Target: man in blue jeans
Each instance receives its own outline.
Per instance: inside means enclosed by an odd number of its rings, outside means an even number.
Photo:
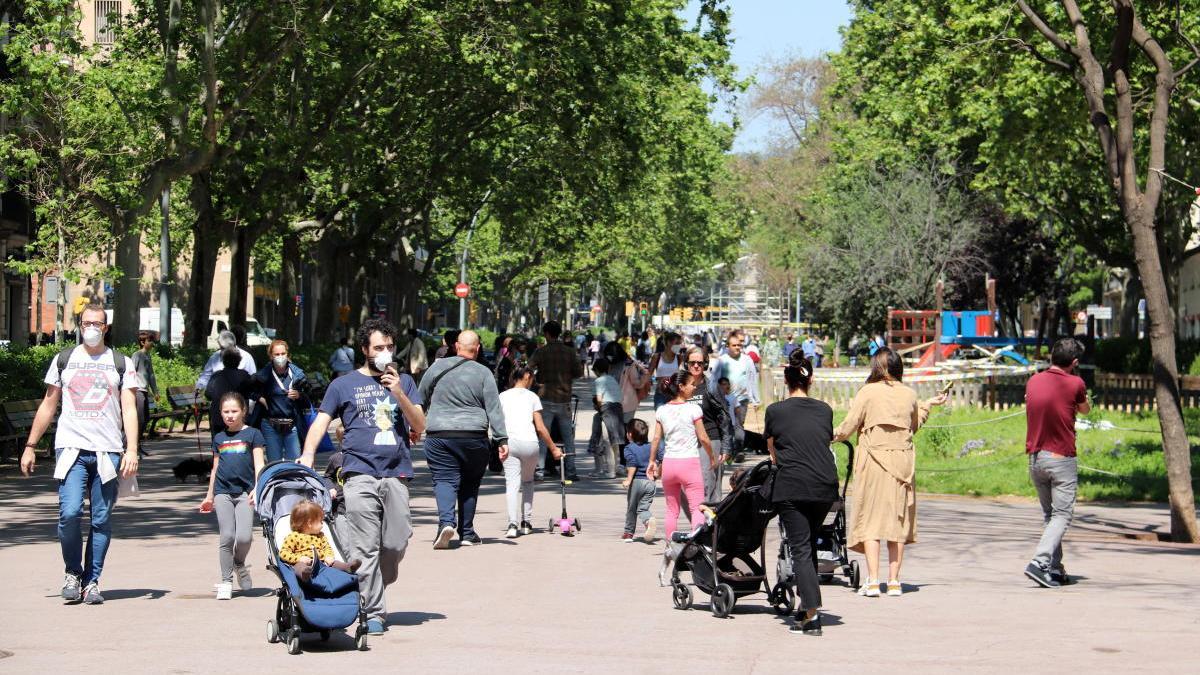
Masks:
[[[1027,430],[1026,451],[1029,457],[1029,476],[1037,491],[1043,513],[1044,529],[1034,556],[1025,569],[1025,575],[1043,587],[1056,588],[1070,581],[1062,564],[1062,540],[1071,521],[1076,498],[1077,470],[1074,423],[1076,414],[1086,414],[1090,410],[1085,383],[1075,373],[1084,350],[1081,344],[1073,338],[1063,338],[1052,346],[1050,368],[1031,377],[1026,386]]]
[[[434,543],[434,549],[447,549],[457,533],[461,546],[471,546],[483,543],[473,526],[480,484],[487,468],[493,442],[499,446],[499,454],[502,461],[507,457],[507,433],[494,375],[488,368],[476,361],[480,346],[479,337],[473,330],[458,334],[455,355],[438,359],[423,376],[419,389],[421,399],[427,402],[428,412],[424,453],[432,476],[439,517],[438,533]]]
[[[131,360],[117,354],[103,343],[108,327],[106,313],[102,305],[89,304],[80,315],[83,344],[72,349],[67,356],[53,358],[45,378],[46,393],[37,412],[21,460],[21,472],[28,477],[36,467],[36,447],[62,403],[54,441],[56,460],[54,476],[59,482],[59,513],[58,532],[65,568],[65,580],[60,594],[67,603],[101,604],[104,600],[98,587],[112,533],[111,515],[118,496],[118,473],[123,479],[135,476],[138,466],[138,420],[136,394],[142,385]],[[90,503],[90,528],[86,550],[83,544],[82,522],[85,497]]]

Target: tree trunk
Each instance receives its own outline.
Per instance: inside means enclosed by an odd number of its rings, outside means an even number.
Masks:
[[[250,255],[251,243],[245,226],[237,226],[233,235],[231,247],[230,295],[228,315],[231,326],[238,325],[245,326],[247,315],[246,299],[248,287]]]
[[[1172,540],[1200,542],[1200,528],[1197,523],[1195,499],[1191,481],[1191,465],[1190,446],[1185,429],[1180,400],[1173,313],[1156,241],[1153,209],[1134,207],[1125,211],[1134,242],[1134,255],[1146,299],[1149,337],[1154,365],[1155,396],[1163,444],[1163,450],[1168,482]]]
[[[216,265],[221,239],[207,186],[208,174],[204,172],[192,178],[189,199],[197,215],[192,227],[192,259],[187,291],[188,303],[184,313],[185,335],[185,346],[206,348],[209,330],[208,323]]]
[[[1138,304],[1143,294],[1141,281],[1136,269],[1130,271],[1129,275],[1124,284],[1122,295],[1122,303],[1119,328],[1119,336],[1136,339],[1138,336],[1139,321]]]
[[[124,272],[115,284],[116,296],[113,305],[113,316],[111,330],[112,345],[124,345],[134,342],[139,328],[139,311],[142,301],[139,285],[141,278],[142,268],[140,252],[141,232],[137,226],[121,226],[116,231],[124,230],[124,235],[118,241],[116,260],[117,267]]]
[[[306,311],[314,312],[315,323],[312,337],[315,342],[329,342],[335,340],[338,336],[341,324],[338,309],[338,300],[336,289],[340,265],[310,265],[311,286],[314,298],[306,298]],[[336,238],[326,234],[318,243],[317,260],[344,260],[339,253],[340,249]]]
[[[300,248],[298,237],[294,234],[287,234],[283,239],[283,251],[281,265],[279,294],[279,317],[276,322],[280,338],[294,342],[300,336],[299,321],[295,297],[299,290]]]

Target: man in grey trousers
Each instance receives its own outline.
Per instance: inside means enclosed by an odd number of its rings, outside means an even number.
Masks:
[[[493,442],[498,444],[501,462],[508,457],[507,434],[495,378],[491,370],[476,361],[480,346],[479,336],[473,331],[467,330],[458,335],[455,355],[437,359],[421,379],[420,396],[427,404],[428,413],[427,436],[424,446],[425,457],[433,479],[434,493],[439,514],[439,524],[434,549],[447,549],[457,533],[461,547],[482,544],[473,523],[480,484],[487,468]]]
[[[1052,346],[1050,368],[1031,377],[1026,388],[1027,441],[1026,449],[1029,459],[1029,476],[1037,491],[1043,512],[1044,528],[1034,556],[1025,569],[1025,575],[1043,587],[1055,588],[1070,582],[1062,563],[1062,540],[1073,516],[1077,486],[1077,468],[1074,423],[1076,414],[1086,414],[1090,408],[1084,381],[1075,374],[1085,348],[1074,338],[1063,338]]]
[[[403,558],[412,532],[408,484],[414,475],[409,444],[424,431],[425,419],[415,381],[407,374],[401,374],[394,362],[396,329],[386,321],[372,318],[364,323],[355,336],[366,361],[362,367],[333,380],[326,391],[318,415],[310,427],[299,462],[312,468],[317,448],[335,415],[342,421],[344,432],[342,465],[339,475],[345,505],[343,531],[347,544],[347,558],[362,560],[358,573],[369,634],[380,634],[386,630],[385,587],[397,580],[399,564]]]

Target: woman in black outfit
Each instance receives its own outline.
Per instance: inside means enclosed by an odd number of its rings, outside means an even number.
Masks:
[[[838,495],[837,471],[830,445],[833,435],[831,408],[825,403],[807,396],[813,373],[813,366],[800,350],[795,350],[783,375],[789,391],[788,397],[769,406],[766,411],[765,430],[770,456],[777,469],[772,496],[789,544],[800,607],[790,630],[808,635],[822,635],[822,630],[818,608],[822,605],[815,551],[818,531]]]

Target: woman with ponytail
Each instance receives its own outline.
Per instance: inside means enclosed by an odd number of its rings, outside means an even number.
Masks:
[[[791,550],[793,570],[800,605],[790,631],[821,636],[822,630],[818,608],[822,605],[816,556],[817,534],[838,495],[837,470],[829,447],[833,437],[832,409],[824,402],[808,397],[814,371],[811,363],[799,349],[793,351],[784,370],[784,377],[789,393],[788,397],[769,406],[766,411],[764,434],[772,461],[777,467],[772,497]]]
[[[650,447],[657,449],[661,440],[663,444],[661,467],[656,456],[652,456],[647,471],[650,476],[661,476],[666,503],[665,535],[668,545],[677,526],[680,507],[680,491],[686,495],[690,513],[689,519],[693,529],[704,520],[700,508],[704,498],[704,485],[700,457],[701,445],[711,465],[717,463],[703,421],[703,413],[699,405],[689,402],[698,385],[703,383],[703,376],[695,376],[683,369],[675,372],[665,383],[665,388],[671,399],[656,410],[654,427]]]
[[[902,383],[903,362],[899,354],[882,346],[871,358],[871,372],[864,387],[855,395],[846,418],[835,431],[833,441],[842,441],[857,433],[858,445],[854,465],[854,503],[850,513],[849,549],[865,554],[869,577],[859,592],[866,597],[879,597],[882,589],[879,579],[880,541],[887,541],[889,559],[888,596],[901,596],[902,590],[899,575],[905,544],[916,543],[915,470],[915,454],[913,436],[928,417],[931,407],[945,404],[945,394],[920,402],[912,389]]]

